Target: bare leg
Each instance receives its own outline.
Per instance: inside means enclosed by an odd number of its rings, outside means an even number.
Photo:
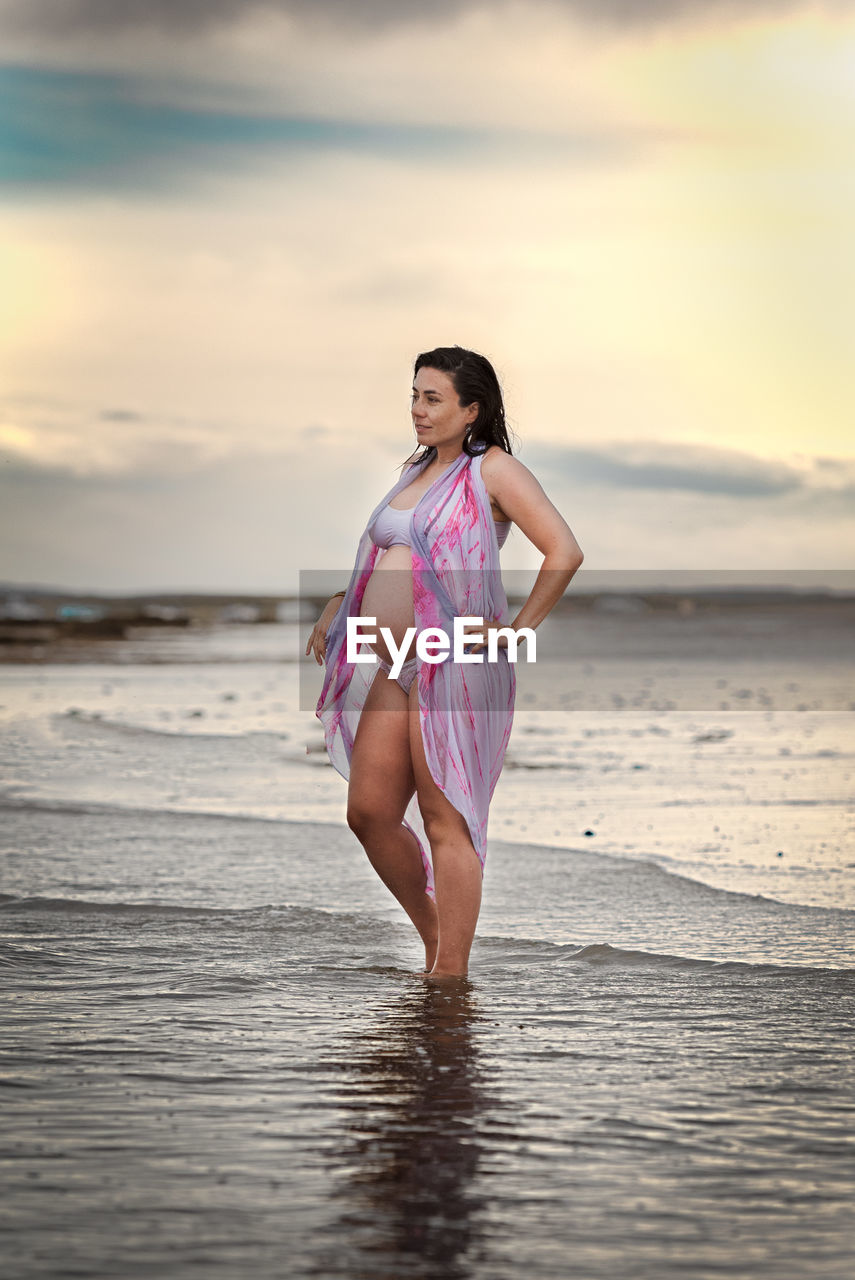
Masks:
[[[435,960],[438,927],[436,907],[426,892],[426,877],[417,842],[412,834],[401,825],[405,811],[416,787],[410,755],[407,698],[400,686],[381,671],[376,675],[363,708],[353,746],[349,784],[347,820],[365,850],[374,869],[402,906],[415,926],[425,946],[425,967],[430,971]]]
[[[415,683],[410,692],[410,744],[417,796],[431,849],[434,871],[438,925],[438,946],[431,977],[466,977],[468,970],[468,961],[480,910],[482,883],[482,870],[464,818],[445,797],[432,778],[425,755],[420,726],[417,689]]]

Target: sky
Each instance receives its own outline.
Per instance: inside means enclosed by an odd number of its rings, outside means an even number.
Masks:
[[[852,568],[855,549],[855,3],[742,0],[436,0],[430,7],[401,0],[0,0],[0,581],[117,592],[156,590],[294,591],[300,570],[351,567],[358,535],[413,445],[408,403],[415,354],[455,342],[485,353],[498,368],[519,456],[562,512],[586,554],[581,574],[676,571],[701,582],[720,572],[793,582]],[[517,530],[502,551],[508,569],[535,568],[541,557]]]

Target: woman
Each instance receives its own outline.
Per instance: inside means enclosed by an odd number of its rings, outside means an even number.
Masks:
[[[330,600],[312,632],[305,652],[328,665],[318,708],[331,761],[349,782],[348,820],[378,874],[408,914],[425,944],[425,973],[432,978],[465,977],[479,912],[489,803],[502,766],[512,721],[515,680],[500,627],[536,628],[558,600],[584,557],[571,531],[531,473],[511,455],[501,391],[493,367],[483,356],[456,346],[424,353],[416,359],[411,411],[417,442],[423,447],[373,513],[360,541],[350,587]],[[410,628],[440,627],[450,638],[455,617],[482,617],[481,640],[467,646],[468,660],[423,661],[407,647],[403,667],[396,672],[392,647],[382,637],[383,626],[400,651]],[[544,555],[543,565],[527,601],[509,624],[497,552],[514,523]],[[360,628],[370,640],[355,662],[348,659],[347,618],[375,619]],[[489,632],[493,632],[495,661],[487,661]]]

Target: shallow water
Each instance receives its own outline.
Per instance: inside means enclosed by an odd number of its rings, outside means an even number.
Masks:
[[[855,1066],[851,1055],[855,970],[849,966],[854,914],[746,898],[674,877],[650,864],[535,846],[493,845],[484,916],[469,983],[438,991],[415,975],[419,957],[410,932],[387,905],[346,832],[337,827],[187,815],[27,809],[15,813],[21,856],[11,859],[2,919],[6,1044],[2,1213],[15,1276],[86,1275],[363,1276],[543,1277],[577,1275],[845,1277],[855,1256]]]
[[[288,668],[246,646],[226,665],[221,642],[206,661],[3,669],[0,958],[3,975],[3,1151],[0,1166],[0,1227],[6,1274],[18,1277],[420,1277],[482,1280],[578,1276],[582,1280],[702,1280],[713,1276],[848,1280],[855,1264],[854,859],[843,838],[851,823],[851,728],[838,671],[773,666],[729,675],[774,705],[726,714],[701,707],[697,681],[714,686],[716,667],[630,669],[602,660],[589,691],[592,704],[564,717],[522,709],[495,805],[482,915],[469,983],[439,990],[423,983],[414,937],[341,821],[344,785],[303,742],[316,731],[294,708]],[[662,681],[675,705],[650,708]]]

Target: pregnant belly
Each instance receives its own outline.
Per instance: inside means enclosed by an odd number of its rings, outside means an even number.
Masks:
[[[375,617],[377,641],[369,647],[387,662],[391,662],[392,658],[380,633],[380,627],[386,627],[391,633],[397,646],[401,645],[407,629],[415,625],[412,583],[412,554],[409,546],[392,546],[380,555],[366,587],[361,604],[360,617]],[[405,657],[412,656],[416,650],[412,642]]]

